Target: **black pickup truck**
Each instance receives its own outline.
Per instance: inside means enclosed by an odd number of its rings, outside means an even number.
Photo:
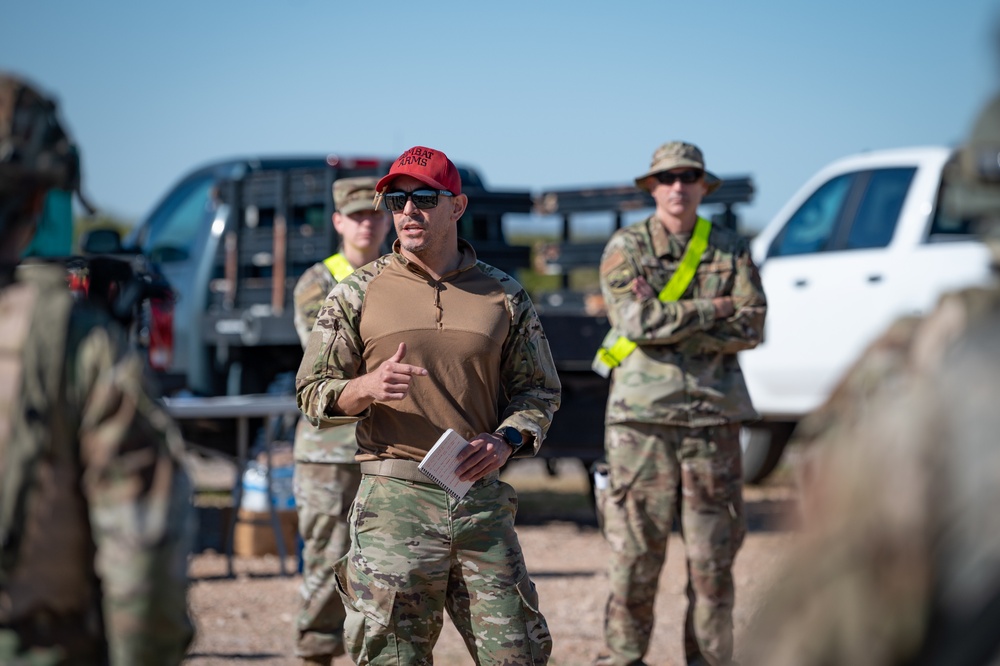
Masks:
[[[158,266],[179,295],[175,308],[173,361],[160,378],[166,394],[182,391],[205,396],[264,393],[278,376],[297,369],[302,351],[293,326],[292,290],[304,270],[336,251],[339,242],[330,220],[333,210],[331,187],[336,178],[385,174],[391,164],[391,159],[328,157],[229,159],[197,168],[179,181],[122,243],[127,248],[137,248]],[[470,202],[469,211],[461,221],[463,235],[471,237],[484,260],[509,271],[528,263],[530,248],[507,246],[499,231],[503,213],[531,211],[532,202],[529,192],[496,192],[488,190],[475,170],[459,167]]]
[[[160,376],[166,393],[212,396],[289,391],[303,353],[293,325],[292,290],[302,272],[335,251],[339,242],[330,220],[333,210],[331,187],[335,178],[387,174],[392,159],[329,156],[225,160],[204,166],[183,177],[123,242],[126,247],[138,248],[158,266],[179,295],[175,305],[172,364]],[[615,228],[622,226],[626,217],[653,208],[651,196],[631,186],[546,191],[535,195],[527,191],[497,191],[489,189],[475,169],[458,164],[470,207],[460,221],[459,235],[473,243],[480,259],[517,277],[529,288],[547,333],[563,386],[563,401],[541,454],[550,460],[573,456],[588,465],[603,455],[603,417],[609,382],[590,370],[591,359],[609,327],[596,284],[596,269],[605,238],[581,242],[574,229],[577,215],[599,213],[612,215]],[[561,238],[543,244],[531,233],[518,245],[505,231],[508,214],[530,214],[562,217]],[[733,205],[751,200],[753,188],[749,178],[731,178],[704,203],[721,209],[713,221],[736,227]],[[189,441],[219,448],[221,424],[185,423]],[[542,286],[546,278],[554,288]]]
[[[95,235],[103,252],[139,251],[158,267],[177,293],[174,314],[172,360],[158,375],[166,395],[223,396],[288,391],[303,354],[293,323],[293,288],[304,270],[334,253],[340,243],[330,220],[333,212],[332,182],[343,177],[384,175],[393,159],[332,156],[295,157],[231,159],[208,164],[185,175],[117,247],[104,235]],[[530,213],[534,202],[528,191],[497,191],[488,189],[475,169],[458,164],[464,192],[470,198],[467,212],[459,222],[460,235],[472,241],[481,260],[513,274],[530,263],[531,247],[507,244],[502,231],[501,219],[508,213]],[[220,424],[185,423],[190,441],[218,448]]]

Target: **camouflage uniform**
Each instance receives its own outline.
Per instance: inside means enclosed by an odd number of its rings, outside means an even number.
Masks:
[[[124,666],[180,663],[194,633],[186,610],[187,560],[194,530],[190,482],[180,462],[183,444],[178,431],[149,395],[142,358],[128,349],[125,335],[106,314],[74,302],[60,266],[0,266],[0,662],[20,664],[115,664]],[[41,165],[43,173],[64,159],[75,162],[75,152],[56,122],[51,105],[20,81],[0,74],[0,243],[11,243],[11,225],[23,228],[30,218],[13,218],[10,203],[25,193],[52,185],[32,169]],[[75,165],[68,169],[73,177],[54,180],[67,190],[77,187]],[[11,171],[23,176],[21,193],[10,187]],[[46,158],[31,161],[40,147]]]
[[[79,306],[74,309],[61,269],[30,268],[39,275],[4,286],[0,296],[0,310],[19,307],[17,294],[34,291],[34,309],[20,359],[3,359],[8,370],[20,365],[20,381],[5,372],[4,382],[17,388],[0,401],[0,414],[10,430],[0,440],[4,452],[2,481],[4,541],[0,606],[0,661],[19,659],[38,664],[73,662],[122,664],[179,664],[193,635],[186,608],[186,569],[193,528],[190,482],[179,462],[183,444],[167,416],[155,405],[142,381],[143,363],[136,354],[127,350],[125,336],[105,315]],[[23,315],[0,311],[0,321],[9,326]]]
[[[773,666],[845,663],[876,666],[895,664],[1000,664],[1000,516],[995,509],[1000,503],[1000,449],[997,445],[1000,417],[995,398],[1000,392],[1000,286],[968,289],[944,295],[933,312],[922,319],[911,317],[896,322],[864,352],[821,409],[803,422],[796,440],[811,445],[802,488],[805,531],[750,629],[746,663]],[[994,261],[1000,266],[1000,168],[1000,100],[997,96],[981,116],[971,141],[949,168],[943,200],[956,206],[959,216],[979,218],[991,227]],[[973,163],[961,164],[975,154]]]
[[[294,450],[295,466],[294,489],[299,528],[303,541],[302,607],[297,620],[296,654],[302,657],[343,654],[343,638],[344,608],[336,589],[332,565],[347,552],[349,545],[348,513],[362,476],[355,458],[357,447],[354,423],[321,430],[301,418],[296,429]],[[324,300],[338,282],[325,263],[319,262],[305,272],[296,285],[294,292],[296,330],[304,347]]]
[[[760,281],[745,241],[733,232],[713,226],[694,278],[679,300],[665,303],[656,298],[638,299],[631,287],[641,277],[658,293],[677,270],[690,237],[670,234],[655,215],[614,234],[604,250],[600,272],[601,287],[613,329],[639,346],[614,369],[606,414],[606,452],[609,468],[609,486],[598,498],[605,537],[611,547],[610,592],[606,610],[605,637],[610,654],[598,660],[603,664],[641,664],[654,623],[653,606],[672,523],[678,517],[685,544],[688,572],[685,650],[689,664],[703,658],[712,664],[727,664],[732,654],[732,610],[734,595],[731,566],[744,535],[739,422],[755,418],[735,352],[755,346],[761,340],[766,304]],[[733,299],[735,314],[717,320],[711,298],[727,296]]]
[[[506,408],[498,421],[534,435],[534,450],[540,445],[559,401],[558,377],[542,329],[527,294],[512,278],[476,260],[471,246],[461,240],[462,267],[437,282],[400,254],[398,240],[393,252],[349,276],[330,293],[311,336],[297,382],[299,405],[310,421],[318,425],[359,421],[357,416],[332,416],[330,409],[349,380],[379,365],[402,338],[419,341],[408,346],[407,359],[430,370],[429,380],[400,402],[375,403],[360,415],[358,432],[359,460],[420,460],[445,427],[453,427],[466,438],[498,427],[497,405],[503,398]],[[431,663],[431,653],[442,626],[442,612],[446,608],[479,664],[544,664],[552,645],[513,527],[517,496],[493,473],[475,483],[464,499],[456,500],[432,483],[365,474],[351,514],[351,547],[347,557],[338,563],[338,583],[348,611],[344,637],[349,653],[358,663]],[[484,346],[480,353],[467,355],[457,345],[469,342]],[[485,321],[498,339],[478,333]],[[435,308],[417,308],[414,304],[434,302]]]

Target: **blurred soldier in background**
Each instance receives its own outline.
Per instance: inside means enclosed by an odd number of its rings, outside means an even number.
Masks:
[[[303,547],[302,605],[297,622],[296,653],[305,664],[328,665],[334,656],[344,654],[343,633],[345,610],[335,584],[333,564],[348,551],[349,529],[347,518],[361,479],[360,465],[354,460],[357,448],[355,423],[320,430],[302,418],[298,424],[294,445],[295,467],[294,492]],[[336,210],[331,221],[343,241],[338,253],[314,265],[301,276],[294,290],[294,321],[298,335],[304,348],[326,297],[336,284],[356,269],[378,258],[390,226],[391,216],[387,209],[373,210],[377,177],[341,178],[332,185]]]
[[[737,358],[738,351],[755,347],[762,338],[766,309],[765,296],[745,239],[697,215],[702,198],[722,183],[706,169],[702,151],[690,143],[673,141],[656,149],[649,170],[635,181],[655,198],[656,212],[646,220],[615,232],[605,248],[600,267],[600,284],[613,328],[593,365],[600,374],[614,370],[607,409],[605,444],[609,469],[609,487],[598,496],[604,534],[610,546],[610,592],[606,607],[605,636],[607,651],[594,662],[600,666],[636,666],[643,663],[654,624],[654,601],[674,518],[678,519],[684,542],[688,576],[684,644],[686,664],[727,665],[732,657],[733,562],[745,534],[742,493],[740,422],[756,418]]]
[[[789,566],[748,632],[747,664],[772,666],[851,665],[947,665],[1000,664],[1000,354],[1000,286],[948,293],[925,319],[901,319],[867,350],[816,416],[802,423],[802,437],[811,440],[814,451],[804,487],[805,534]],[[981,230],[993,256],[994,267],[1000,266],[1000,96],[996,96],[980,114],[969,137],[948,168],[941,200],[946,214],[969,220]]]
[[[143,360],[128,349],[125,335],[106,314],[74,301],[67,287],[65,270],[55,265],[17,266],[21,251],[31,239],[47,191],[52,187],[73,191],[79,188],[79,161],[75,146],[58,122],[54,104],[22,79],[0,72],[0,664],[112,664],[124,666],[180,663],[193,634],[186,607],[187,565],[193,526],[190,482],[180,462],[183,445],[179,433],[146,391]]]

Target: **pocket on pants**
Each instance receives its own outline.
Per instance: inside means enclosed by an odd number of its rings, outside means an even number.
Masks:
[[[396,648],[392,614],[396,591],[376,585],[371,578],[351,565],[346,555],[334,564],[337,590],[345,607],[346,617],[343,633],[345,648],[355,663],[368,663],[372,658],[385,652],[396,654]]]
[[[539,609],[538,597],[535,586],[526,572],[517,583],[516,588],[521,600],[524,624],[533,665],[543,665],[548,662],[552,649],[552,639],[545,620]]]

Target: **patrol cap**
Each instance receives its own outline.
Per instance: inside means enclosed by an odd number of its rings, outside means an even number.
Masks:
[[[646,189],[645,180],[650,176],[676,168],[687,167],[695,168],[703,171],[705,175],[705,182],[708,188],[707,193],[714,192],[723,183],[718,177],[706,170],[702,152],[695,144],[679,141],[672,141],[662,145],[654,152],[649,170],[634,180],[639,189]]]
[[[354,177],[350,178],[342,178],[335,181],[333,185],[333,198],[337,212],[346,215],[365,210],[374,210],[373,201],[375,194],[376,177]]]
[[[24,79],[6,72],[0,72],[0,192],[21,191],[29,187],[58,188],[73,191],[79,191],[80,172],[78,151],[57,118],[55,103]]]
[[[943,196],[943,204],[946,212],[957,217],[970,218],[990,218],[1000,223],[1000,95],[996,95],[979,113],[968,138],[957,151],[947,166],[944,174],[945,186]]]
[[[388,174],[380,179],[375,188],[378,193],[384,193],[385,189],[392,180],[398,176],[408,175],[435,189],[448,191],[457,196],[461,194],[461,178],[454,163],[441,151],[421,146],[416,146],[407,150],[395,160]]]

